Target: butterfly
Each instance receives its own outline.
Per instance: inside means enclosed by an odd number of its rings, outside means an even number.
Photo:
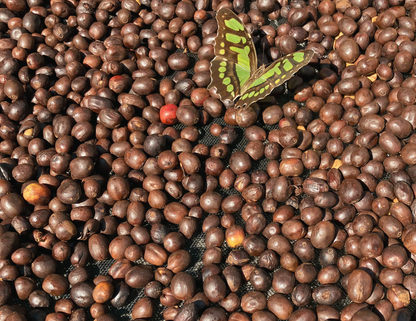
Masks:
[[[214,47],[215,58],[211,62],[211,82],[208,87],[208,89],[215,87],[217,93],[223,102],[227,100],[235,101],[235,108],[247,107],[253,103],[268,96],[272,91],[275,88],[291,78],[299,69],[308,64],[312,58],[314,53],[312,50],[302,50],[288,55],[275,61],[268,66],[263,65],[258,68],[257,55],[251,36],[245,29],[243,24],[236,14],[227,8],[222,8],[217,13],[216,17],[218,24],[218,30]]]

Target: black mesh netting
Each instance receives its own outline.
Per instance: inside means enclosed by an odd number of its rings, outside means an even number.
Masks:
[[[205,235],[201,230],[203,219],[198,221],[200,227],[194,237],[186,242],[185,249],[190,252],[192,259],[191,266],[185,271],[194,277],[197,281],[197,292],[202,291],[201,269],[203,268],[202,259],[203,254],[206,248],[204,243]],[[117,310],[109,304],[110,313],[121,321],[131,320],[131,312],[134,305],[138,299],[144,297],[143,289],[132,289],[129,297],[125,306]],[[222,118],[211,119],[209,124],[198,128],[200,135],[198,142],[210,146],[219,143],[219,138],[210,134],[210,127],[214,122],[224,127],[229,125]],[[91,282],[97,275],[107,275],[109,269],[115,260],[112,259],[100,262],[90,262],[87,266]],[[230,146],[231,153],[241,150],[244,150],[248,142],[244,135],[244,129],[236,126],[235,129],[239,135],[234,144]],[[343,298],[334,306],[339,312],[351,302],[347,296],[340,283],[336,285],[342,290]],[[74,268],[68,260],[59,265],[57,273],[66,276]],[[266,170],[268,160],[264,158],[260,161],[254,162],[249,174],[258,169]],[[293,93],[288,92],[286,88],[285,94],[277,98],[277,103],[281,106],[290,101],[293,97]],[[155,321],[164,320],[162,314],[164,307],[157,302],[154,316],[151,320]],[[253,290],[250,282],[245,282],[236,294],[241,298],[246,293]],[[224,197],[240,193],[233,188],[228,190],[222,189],[216,190]],[[264,129],[268,132],[279,127],[277,124],[272,126],[264,125],[260,118],[256,124]],[[23,302],[14,297],[11,304],[23,304],[29,312],[32,307],[30,307],[27,300]],[[224,261],[231,250],[224,241],[222,248]],[[321,267],[319,261],[319,250],[316,250],[315,257],[312,263],[316,266],[319,271]],[[244,227],[245,223],[240,214],[235,214],[236,224],[240,225]],[[192,67],[197,60],[197,55],[188,52]],[[277,21],[268,22],[275,28],[286,20],[281,18]],[[414,299],[407,309],[412,313],[416,310],[416,304]],[[178,231],[178,226],[165,222],[170,231]],[[272,222],[272,214],[265,213],[266,218],[268,223]],[[144,259],[140,259],[137,264],[149,265]],[[319,282],[315,280],[311,285],[312,289],[318,286]],[[274,292],[272,287],[265,296],[270,297]],[[55,301],[61,298],[69,298],[69,293],[61,297],[52,299]],[[174,127],[179,130],[183,129],[185,126],[179,124]],[[257,263],[258,258],[251,257],[251,263]],[[306,307],[314,308],[317,305],[313,302]],[[188,74],[192,75],[194,73],[192,68],[188,70]],[[47,311],[53,312],[53,303]],[[41,280],[38,280],[38,288],[41,288]],[[222,216],[224,212],[220,212],[215,215]],[[339,256],[345,254],[343,251],[339,251]],[[223,161],[228,166],[228,158]],[[224,268],[227,264],[223,263],[220,267]],[[270,276],[273,277],[273,271],[269,271]],[[307,177],[309,173],[305,173],[303,178]],[[175,75],[172,74],[167,77],[171,78]],[[302,43],[300,47],[305,46]],[[209,215],[205,214],[204,218]],[[384,179],[388,179],[387,175]],[[290,298],[290,294],[286,297]]]
[[[197,291],[202,291],[202,282],[200,272],[203,267],[202,260],[202,256],[205,250],[205,236],[200,227],[198,231],[192,239],[187,241],[185,248],[191,253],[192,261],[191,266],[185,271],[192,275],[197,281]],[[138,299],[144,297],[143,289],[132,289],[131,293],[125,306],[119,309],[115,309],[109,303],[110,313],[120,320],[126,321],[131,319],[131,313],[133,306]],[[210,124],[199,128],[201,138],[198,142],[210,146],[219,143],[219,138],[212,135],[209,129],[212,123],[217,123],[223,126],[228,126],[222,118],[213,119]],[[90,280],[99,275],[107,275],[109,268],[116,261],[111,259],[101,262],[90,262],[87,267],[90,276]],[[231,152],[233,152],[244,149],[248,142],[244,135],[244,128],[235,127],[238,137],[235,144],[231,145]],[[59,265],[59,269],[57,273],[67,276],[70,271],[74,268],[67,260]],[[343,299],[334,306],[339,311],[351,302],[342,288],[340,284],[337,285],[343,291]],[[249,173],[257,169],[266,170],[268,159],[263,159],[257,162],[253,162],[253,166]],[[245,282],[237,293],[240,298],[246,293],[254,289],[249,282]],[[164,320],[162,314],[164,307],[158,303],[153,319],[155,321]],[[229,190],[221,189],[217,191],[224,197],[230,195],[240,193],[233,188]],[[278,99],[278,103],[282,105],[291,99],[291,94],[286,91],[286,94]],[[319,250],[316,250],[315,258],[312,262],[319,271],[320,267],[319,259]],[[226,258],[230,250],[225,241],[222,247],[223,253],[223,257]],[[246,224],[238,213],[235,216],[237,224],[243,226]],[[278,127],[277,125],[270,126],[266,126],[260,122],[256,124],[270,131]],[[171,231],[178,231],[178,226],[165,222]],[[412,312],[416,311],[416,305],[414,300],[408,308]],[[272,222],[272,214],[265,213],[266,218],[268,223]],[[316,281],[310,285],[313,289],[318,286],[320,282]],[[267,293],[267,297],[271,296],[274,292],[272,287]],[[26,300],[23,305],[29,310],[31,309]],[[142,259],[136,264],[149,264]],[[176,125],[177,129],[183,129],[184,125]],[[258,258],[252,258],[251,263],[256,263]],[[13,303],[23,304],[15,298]],[[314,302],[307,307],[315,307]],[[222,216],[224,212],[220,212],[216,215]],[[227,264],[223,263],[220,267],[224,268]],[[38,285],[41,289],[41,282],[39,279]],[[70,297],[67,293],[63,298]],[[270,271],[270,276],[273,276],[273,271]],[[51,305],[50,312],[52,312],[53,305]],[[201,226],[203,220],[199,220]],[[339,255],[345,254],[340,251]],[[227,164],[228,160],[223,160]],[[55,301],[60,298],[54,298]],[[307,177],[308,173],[303,176]]]

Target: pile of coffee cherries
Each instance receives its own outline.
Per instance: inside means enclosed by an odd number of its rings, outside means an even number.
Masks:
[[[416,288],[416,89],[416,2],[412,0],[258,0],[251,2],[237,0],[2,0],[0,4],[0,321],[113,321],[117,320],[232,321],[327,321],[412,321]],[[244,109],[235,109],[230,101],[222,103],[215,90],[208,90],[217,26],[215,15],[220,8],[229,8],[237,14],[252,37],[260,63],[266,64],[304,47],[315,52],[312,62],[267,98]],[[98,274],[96,264],[111,264],[107,273]],[[202,239],[202,255],[194,249]]]

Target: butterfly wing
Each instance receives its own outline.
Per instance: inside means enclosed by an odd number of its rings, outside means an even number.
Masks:
[[[228,99],[234,100],[241,95],[241,89],[248,81],[257,68],[257,58],[255,49],[251,37],[246,31],[243,24],[235,13],[228,9],[222,8],[217,13],[216,17],[218,24],[218,31],[214,48],[215,57],[211,63],[211,82],[207,89],[215,87],[223,102]]]
[[[312,50],[303,50],[288,55],[279,59],[266,68],[263,73],[250,80],[244,87],[240,99],[235,103],[235,108],[247,107],[253,103],[268,96],[272,91],[272,90],[290,79],[292,75],[299,71],[299,69],[308,64],[312,58],[314,53]]]

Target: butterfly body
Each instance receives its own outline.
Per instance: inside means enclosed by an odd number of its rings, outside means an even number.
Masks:
[[[208,89],[215,87],[222,101],[229,100],[236,101],[235,108],[247,107],[251,104],[259,100],[264,98],[271,93],[273,89],[290,79],[299,69],[309,63],[313,55],[313,51],[309,50],[305,50],[294,53],[280,59],[267,66],[263,65],[259,67],[257,65],[257,54],[251,37],[246,31],[243,24],[235,13],[228,9],[222,8],[217,12],[218,31],[214,48],[215,57],[211,63],[211,82]]]

